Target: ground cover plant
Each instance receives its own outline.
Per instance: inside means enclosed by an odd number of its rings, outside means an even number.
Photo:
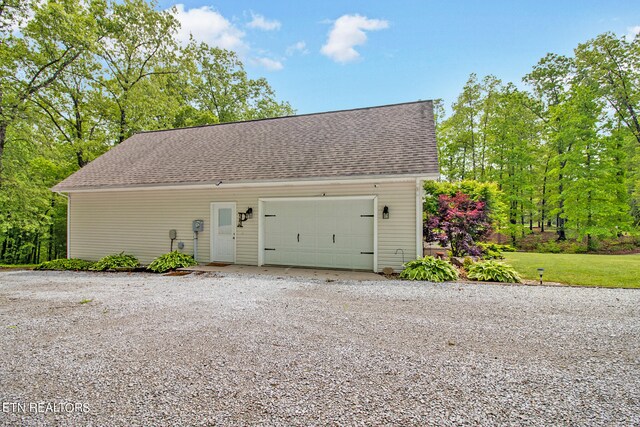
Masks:
[[[459,277],[458,272],[452,264],[445,260],[435,258],[431,256],[426,256],[426,257],[405,263],[404,269],[400,274],[400,279],[419,280],[439,282],[455,280]]]
[[[197,263],[192,256],[181,253],[177,251],[173,251],[158,257],[148,266],[149,270],[156,273],[161,273],[189,266],[197,265]]]
[[[108,255],[100,259],[92,268],[92,270],[101,271],[110,270],[133,269],[140,266],[140,262],[135,256],[122,252],[117,254]]]
[[[512,266],[498,261],[490,260],[470,264],[467,268],[467,277],[471,280],[511,283],[520,283],[521,279],[518,273]]]
[[[81,271],[85,271],[90,270],[94,267],[95,263],[91,261],[84,260],[80,259],[72,258],[70,259],[58,259],[44,262],[40,264],[35,267],[36,270],[62,270]]]

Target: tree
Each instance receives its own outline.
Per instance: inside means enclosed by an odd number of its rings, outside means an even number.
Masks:
[[[151,77],[177,73],[177,60],[174,52],[178,51],[175,36],[179,24],[171,11],[157,11],[155,2],[149,3],[144,0],[126,0],[119,2],[112,0],[109,4],[109,12],[98,17],[98,30],[102,41],[97,46],[96,52],[104,66],[102,72],[93,74],[94,80],[108,93],[113,104],[113,112],[116,125],[117,143],[122,142],[136,130],[149,129],[150,123],[140,119],[146,117],[146,110],[162,104],[148,96],[141,88]],[[168,108],[164,113],[170,113]]]
[[[471,74],[460,95],[452,107],[454,113],[440,125],[440,134],[439,153],[444,165],[443,172],[450,180],[462,179],[475,179],[477,162],[476,145],[479,139],[478,130],[480,117],[481,99],[481,88],[476,75]]]
[[[578,70],[595,83],[593,88],[597,88],[597,94],[603,98],[640,144],[640,35],[636,35],[630,42],[624,37],[618,37],[611,33],[605,33],[586,43],[580,44],[576,50],[576,63]]]
[[[450,243],[452,256],[457,257],[468,255],[477,256],[481,255],[481,249],[477,246],[477,242],[484,238],[492,231],[484,201],[473,201],[469,196],[458,191],[454,197],[444,194],[439,195],[436,214],[428,214],[425,228],[427,241],[437,241],[444,246]]]
[[[0,158],[0,261],[13,263],[36,262],[64,256],[66,240],[66,198],[50,192],[51,187],[136,131],[266,117],[295,113],[287,102],[279,102],[265,79],[249,79],[241,62],[233,53],[201,45],[200,63],[192,56],[190,48],[180,49],[175,37],[177,22],[172,11],[159,11],[156,4],[140,0],[54,0],[32,1],[0,0],[0,128],[2,135]],[[222,94],[233,94],[225,102],[212,107],[208,102]],[[206,89],[209,83],[218,90],[215,94]],[[221,117],[212,113],[218,107]]]
[[[541,104],[545,107],[542,111],[540,118],[545,122],[546,138],[550,143],[548,148],[553,151],[547,173],[551,174],[555,179],[550,182],[556,183],[556,191],[550,199],[555,205],[550,212],[556,216],[558,241],[566,240],[564,207],[565,165],[564,155],[571,150],[572,140],[564,138],[563,123],[558,113],[567,97],[567,93],[575,71],[575,66],[572,59],[561,55],[549,54],[538,62],[531,73],[525,76],[523,80],[534,87],[534,93],[539,97]]]
[[[629,209],[624,184],[617,177],[619,171],[616,165],[617,149],[619,145],[614,137],[601,135],[600,123],[602,123],[603,107],[594,91],[588,86],[575,85],[571,91],[571,96],[564,105],[562,115],[564,137],[573,141],[573,149],[565,154],[565,173],[567,177],[565,189],[565,217],[573,226],[579,239],[586,237],[588,250],[594,249],[594,237],[609,237],[628,230],[630,225]]]
[[[186,83],[188,100],[192,110],[201,112],[194,124],[206,124],[255,119],[295,114],[288,102],[278,102],[275,98],[275,94],[265,78],[250,79],[236,53],[218,48],[209,46],[205,43],[197,44],[192,41],[185,50],[182,62],[184,68],[188,73]]]
[[[504,193],[508,209],[508,222],[504,230],[510,234],[514,246],[519,236],[524,236],[526,230],[532,231],[536,198],[537,183],[535,179],[539,174],[540,137],[537,117],[526,106],[531,100],[527,93],[517,90],[512,84],[508,84],[495,95],[495,106],[486,131],[491,142],[487,155],[487,160],[490,166],[486,174],[486,179],[497,183],[499,190]]]
[[[79,0],[61,0],[57,2],[28,2],[5,0],[0,5],[0,31],[2,31],[2,44],[0,44],[0,187],[2,183],[2,162],[9,129],[23,114],[28,103],[33,97],[53,83],[66,68],[95,43],[92,30],[95,24],[93,18],[93,4],[88,4]],[[12,18],[23,24],[17,29],[9,23]],[[33,10],[33,18],[26,20],[28,10]]]

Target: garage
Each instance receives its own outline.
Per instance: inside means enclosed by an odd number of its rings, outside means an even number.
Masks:
[[[270,199],[261,199],[261,238],[262,264],[366,270],[376,270],[376,196],[360,196],[358,197],[317,197]]]

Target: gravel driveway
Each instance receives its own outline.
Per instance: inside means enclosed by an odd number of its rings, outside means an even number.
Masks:
[[[195,275],[171,277],[142,274],[73,273],[12,271],[0,273],[0,400],[3,404],[0,421],[3,425],[276,425],[640,425],[640,290],[387,282],[338,282],[270,277]],[[40,402],[39,413],[30,412],[29,403]]]

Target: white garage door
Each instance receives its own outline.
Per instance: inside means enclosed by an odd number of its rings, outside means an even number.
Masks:
[[[263,247],[265,264],[370,270],[374,269],[374,199],[316,198],[312,199],[264,201],[263,208],[264,243]]]

